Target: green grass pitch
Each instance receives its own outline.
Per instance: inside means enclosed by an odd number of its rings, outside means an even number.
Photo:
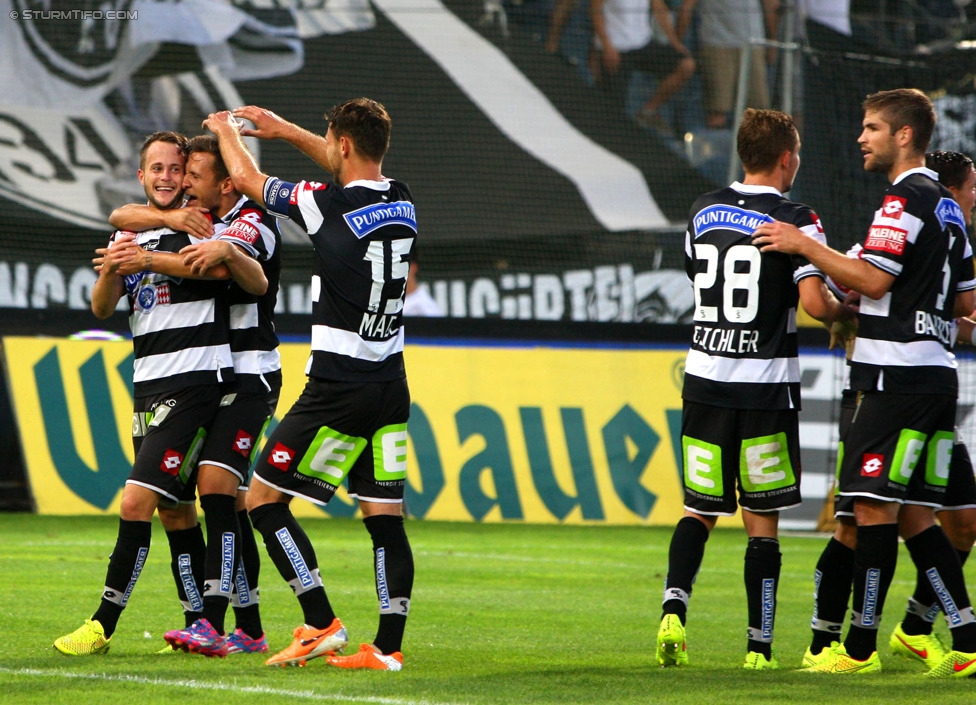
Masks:
[[[408,522],[416,564],[416,579],[404,648],[405,668],[400,673],[339,671],[317,658],[301,669],[265,668],[262,656],[238,655],[221,660],[183,654],[157,655],[163,631],[182,625],[163,531],[155,525],[153,549],[107,655],[84,658],[63,657],[51,647],[55,638],[76,628],[96,608],[117,526],[117,519],[0,514],[0,703],[131,705],[197,702],[326,703],[375,703],[383,705],[522,703],[530,704],[729,703],[976,703],[976,681],[932,682],[922,679],[922,667],[889,655],[886,641],[915,582],[906,550],[902,549],[880,638],[883,673],[843,677],[795,673],[808,642],[813,569],[825,537],[792,535],[781,537],[784,556],[774,648],[782,669],[776,672],[744,672],[746,613],[742,575],[745,538],[741,530],[716,530],[708,542],[703,568],[695,588],[688,625],[691,666],[679,670],[655,667],[652,644],[657,627],[670,528],[551,526]],[[352,648],[373,638],[377,619],[369,537],[360,521],[321,519],[303,522],[314,543],[329,597],[349,630]],[[272,650],[284,648],[301,619],[298,603],[265,555],[261,578],[262,615]]]

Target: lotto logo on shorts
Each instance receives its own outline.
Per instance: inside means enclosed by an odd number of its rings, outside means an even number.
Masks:
[[[864,454],[862,461],[861,475],[867,477],[879,477],[884,463],[884,456],[877,454]]]
[[[184,456],[176,451],[169,449],[164,454],[160,467],[163,472],[176,476],[183,462]]]
[[[254,437],[250,434],[243,430],[239,430],[234,442],[234,450],[246,458],[250,456],[254,441]]]
[[[885,197],[881,208],[882,216],[893,219],[899,219],[904,211],[907,203],[906,198],[889,195]]]
[[[283,471],[287,471],[295,455],[295,451],[285,446],[279,442],[275,444],[268,457],[269,464]]]

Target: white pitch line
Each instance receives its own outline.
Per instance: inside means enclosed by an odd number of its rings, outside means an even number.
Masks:
[[[240,686],[235,684],[220,682],[204,682],[196,680],[171,680],[128,675],[113,675],[101,673],[78,673],[56,669],[13,669],[0,667],[0,672],[16,676],[51,677],[130,683],[197,690],[231,692],[245,694],[274,695],[311,700],[365,703],[376,703],[380,705],[459,705],[455,703],[441,703],[436,701],[381,697],[356,696],[339,693],[319,693],[309,690],[298,690],[271,688],[264,686]]]

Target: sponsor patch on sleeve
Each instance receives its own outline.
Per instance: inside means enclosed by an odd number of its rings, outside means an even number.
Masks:
[[[905,230],[888,226],[878,225],[872,225],[864,244],[864,250],[870,250],[886,252],[901,256],[904,252],[908,234]]]
[[[244,218],[238,218],[229,225],[224,232],[220,234],[221,239],[226,239],[230,238],[242,241],[249,244],[254,244],[260,235],[258,228]]]
[[[295,184],[283,181],[274,177],[269,177],[265,183],[264,192],[264,200],[269,211],[276,214],[288,217],[290,200],[295,188]]]

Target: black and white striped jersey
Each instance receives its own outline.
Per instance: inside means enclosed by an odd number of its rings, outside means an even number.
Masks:
[[[243,195],[229,212],[214,222],[215,237],[229,241],[241,247],[260,262],[269,284],[265,295],[256,296],[245,291],[235,282],[231,282],[228,292],[231,349],[235,373],[235,389],[244,392],[258,392],[271,390],[265,375],[280,372],[281,364],[278,348],[279,341],[274,328],[274,313],[279,287],[281,264],[281,240],[276,220],[255,202]]]
[[[775,188],[734,183],[729,187],[700,196],[692,206],[685,244],[686,270],[693,284],[695,300],[692,341],[686,360],[682,395],[685,400],[736,409],[800,409],[800,374],[796,328],[796,310],[799,298],[797,283],[807,276],[823,277],[821,271],[801,257],[777,253],[761,253],[750,236],[758,225],[776,220],[792,223],[812,238],[826,241],[817,215],[805,205],[788,200]]]
[[[124,277],[124,285],[130,308],[129,323],[133,337],[134,359],[133,379],[135,396],[139,397],[164,393],[199,384],[214,384],[233,380],[233,365],[228,338],[227,282],[173,278],[166,275],[146,271]],[[201,241],[185,233],[159,228],[136,233],[136,242],[144,249],[163,252],[177,252],[185,246]],[[111,238],[112,242],[124,231],[117,231]]]
[[[957,394],[956,362],[951,349],[954,341],[953,310],[955,294],[975,288],[972,252],[967,236],[964,215],[949,191],[937,182],[937,173],[922,167],[902,172],[886,191],[882,205],[877,211],[858,256],[895,277],[890,290],[878,300],[861,296],[858,332],[851,364],[851,389],[928,394]]]
[[[407,185],[395,180],[373,181],[354,181],[341,188],[335,185],[304,181],[293,184],[272,177],[264,185],[264,200],[270,213],[292,218],[309,234],[315,253],[315,265],[311,283],[312,313],[312,353],[305,372],[313,377],[343,381],[387,381],[404,377],[402,311],[410,257],[418,230],[413,200]]]

